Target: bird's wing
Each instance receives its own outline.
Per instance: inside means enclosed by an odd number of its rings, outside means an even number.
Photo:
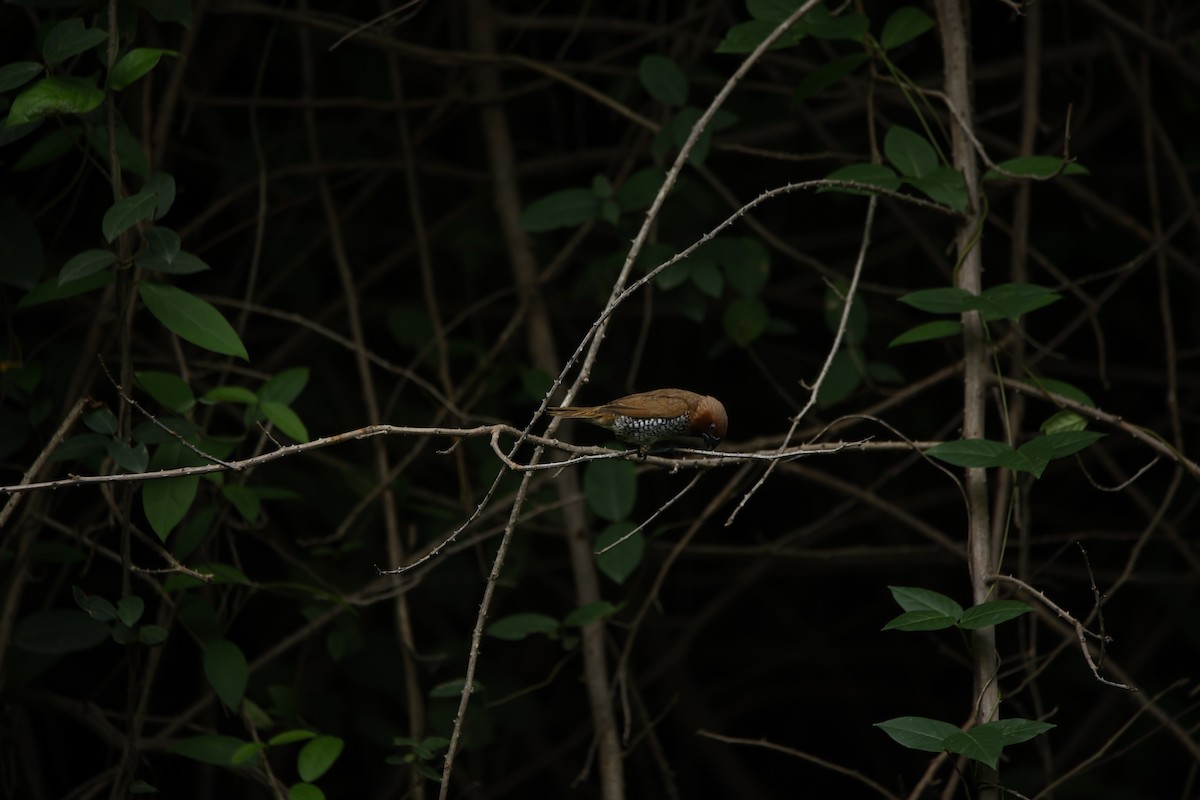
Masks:
[[[691,406],[686,396],[680,393],[661,390],[630,395],[613,401],[600,407],[605,414],[620,415],[636,418],[671,418],[684,415],[691,411]]]

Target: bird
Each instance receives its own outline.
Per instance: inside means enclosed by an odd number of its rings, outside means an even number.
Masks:
[[[611,431],[620,439],[638,446],[643,455],[659,440],[690,436],[699,436],[709,450],[714,449],[727,432],[727,413],[722,403],[713,397],[675,388],[665,388],[625,396],[599,406],[577,406],[551,407],[546,410],[553,416],[570,419],[581,419]]]

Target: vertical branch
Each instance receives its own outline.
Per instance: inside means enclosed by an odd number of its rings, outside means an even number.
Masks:
[[[560,369],[548,312],[538,287],[538,274],[531,244],[518,219],[521,203],[514,166],[514,153],[503,108],[495,102],[501,87],[495,66],[481,66],[477,78],[482,104],[483,131],[494,188],[494,199],[521,302],[526,311],[526,342],[534,365],[552,375]],[[582,628],[581,637],[585,686],[593,723],[598,758],[601,795],[604,800],[621,800],[625,797],[622,755],[611,698],[605,648],[605,623],[597,619]],[[562,511],[566,525],[566,541],[578,605],[585,605],[602,600],[586,516],[579,502],[566,502]],[[476,52],[491,54],[495,51],[488,0],[471,0],[469,17],[471,43]],[[555,486],[563,499],[579,497],[580,489],[577,471],[566,470],[555,479]]]
[[[971,140],[973,123],[972,68],[969,26],[969,4],[963,0],[936,0],[935,4],[944,57],[944,91],[957,113],[951,119],[953,166],[962,173],[968,196],[968,216],[959,226],[956,237],[958,263],[957,286],[977,295],[982,289],[982,257],[978,239],[984,216],[975,154]],[[989,593],[988,576],[995,573],[986,470],[969,467],[965,475],[968,509],[968,558],[973,602],[983,602]],[[989,370],[988,345],[985,328],[977,311],[963,314],[964,362],[963,439],[980,439],[985,437],[985,388]],[[996,682],[997,660],[994,626],[975,631],[972,637],[972,653],[976,722],[984,723],[998,718],[999,693]],[[996,773],[980,766],[979,798],[991,800],[997,797]]]

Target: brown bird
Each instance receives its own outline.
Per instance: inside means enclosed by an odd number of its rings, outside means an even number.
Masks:
[[[547,408],[548,414],[571,419],[582,419],[612,431],[620,439],[635,444],[644,452],[658,440],[686,436],[700,436],[709,449],[714,449],[727,432],[727,416],[724,406],[715,398],[680,389],[661,389],[623,397],[606,404],[594,407],[572,406]]]

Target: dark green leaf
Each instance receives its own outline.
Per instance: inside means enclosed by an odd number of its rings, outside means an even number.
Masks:
[[[258,403],[259,399],[257,394],[246,387],[231,385],[226,385],[213,388],[202,395],[199,401],[205,404],[230,403],[249,405],[254,405]]]
[[[176,22],[186,28],[190,28],[192,18],[191,13],[191,2],[187,0],[132,0],[133,5],[143,8],[156,20],[160,22]]]
[[[43,71],[44,67],[40,63],[29,61],[22,61],[3,65],[0,69],[0,92],[5,92],[18,88],[31,80]]]
[[[116,415],[112,411],[107,408],[102,408],[89,412],[84,415],[84,422],[87,427],[95,432],[111,436],[115,434],[119,425]]]
[[[945,749],[952,753],[962,755],[985,764],[995,769],[1003,747],[1003,736],[999,730],[982,726],[977,726],[965,731],[959,731],[945,738]]]
[[[641,531],[629,534],[637,528],[634,523],[627,521],[614,523],[598,536],[593,549],[598,552],[623,539],[620,544],[595,557],[597,566],[601,572],[618,584],[623,583],[641,563],[645,547],[644,537]]]
[[[186,275],[209,270],[209,265],[189,251],[180,250],[170,264],[159,264],[153,267],[156,271],[166,274]],[[139,265],[146,266],[139,259]]]
[[[465,686],[465,679],[458,678],[435,685],[428,694],[432,698],[459,698]],[[471,689],[472,693],[478,693],[484,690],[484,686],[478,681],[473,681]]]
[[[753,20],[737,24],[731,28],[716,49],[717,53],[743,54],[752,52],[756,48],[779,26],[777,22],[762,20]],[[770,49],[777,50],[793,46],[803,39],[806,34],[801,25],[795,25],[773,42]]]
[[[900,630],[908,632],[939,630],[955,626],[957,619],[931,610],[924,611],[908,611],[901,614],[889,621],[881,630]]]
[[[78,280],[105,269],[116,261],[116,256],[111,250],[91,249],[78,254],[67,261],[59,272],[58,279],[59,286]]]
[[[862,376],[855,358],[849,348],[843,347],[835,354],[818,392],[818,406],[822,409],[829,408],[847,398],[861,385]]]
[[[961,323],[955,320],[940,320],[919,325],[914,327],[894,338],[887,346],[890,347],[955,336],[961,333],[962,327]]]
[[[1090,407],[1095,407],[1095,402],[1084,392],[1071,384],[1057,380],[1045,378],[1031,378],[1027,383],[1048,392],[1059,395],[1083,405]]]
[[[967,206],[967,195],[965,182],[961,173],[957,170],[947,166],[940,166],[923,176],[909,180],[912,185],[935,202],[946,206],[960,213],[965,213]]]
[[[248,666],[244,655],[237,645],[227,639],[215,639],[207,643],[204,650],[203,664],[206,677],[223,704],[231,711],[236,713],[239,709],[248,681]]]
[[[261,508],[261,500],[252,488],[238,484],[227,484],[221,488],[221,493],[234,507],[242,518],[248,522],[253,523],[258,519]]]
[[[181,338],[213,352],[239,357],[248,360],[248,355],[239,337],[222,315],[210,304],[174,286],[142,282],[138,288],[139,295],[152,314],[165,326]]]
[[[1015,451],[1006,443],[981,439],[973,439],[943,442],[927,450],[927,455],[956,466],[970,468],[983,468],[1009,466]]]
[[[40,284],[23,296],[18,302],[16,308],[23,309],[32,307],[42,304],[83,294],[108,285],[116,280],[116,276],[110,271],[100,271],[83,278],[59,286],[57,279],[52,279]]]
[[[892,169],[882,164],[858,164],[839,168],[825,177],[827,181],[840,181],[875,186],[890,191],[896,191],[901,186],[901,181]],[[859,195],[868,195],[873,193],[868,189],[844,186],[822,186],[819,192],[835,192]]]
[[[130,627],[135,626],[141,618],[144,611],[145,605],[144,601],[139,597],[132,595],[120,599],[117,604],[116,612],[121,622]]]
[[[250,761],[266,749],[266,745],[259,742],[247,742],[231,755],[230,762],[232,766],[238,766]]]
[[[816,38],[827,40],[836,40],[859,41],[869,31],[869,20],[864,16],[847,12],[835,17],[825,6],[818,6],[801,18],[798,27]]]
[[[747,0],[746,5],[748,11],[754,19],[775,23],[781,22],[795,12],[799,6],[797,0]]]
[[[1047,288],[1031,284],[1002,284],[985,290],[975,303],[986,319],[1003,318],[1015,321],[1024,314],[1051,304],[1061,299],[1061,295]]]
[[[724,292],[724,277],[714,262],[698,261],[692,264],[691,277],[694,284],[705,294],[713,298],[719,298]]]
[[[14,645],[28,652],[50,655],[62,655],[90,649],[109,638],[109,626],[76,609],[54,609],[35,613],[20,620],[15,627],[13,638]]]
[[[769,320],[768,308],[757,297],[739,297],[730,304],[723,315],[723,324],[726,335],[739,347],[746,347],[754,341],[766,331]]]
[[[137,258],[138,265],[144,269],[156,271],[170,271],[171,266],[181,251],[181,243],[179,235],[175,231],[161,227],[155,226],[145,229],[144,234],[147,246],[145,252]]]
[[[574,227],[598,217],[600,209],[600,201],[591,189],[573,188],[559,191],[536,200],[527,207],[520,217],[520,225],[526,230],[532,232],[545,232],[561,228]]]
[[[166,55],[174,57],[178,56],[177,51],[157,48],[135,48],[124,55],[118,60],[108,78],[108,87],[115,91],[120,91],[142,77],[157,65],[162,56]]]
[[[1009,718],[989,722],[979,726],[993,729],[1000,732],[1004,746],[1022,743],[1031,739],[1055,727],[1054,724],[1019,718]]]
[[[984,176],[984,180],[1010,180],[1009,174],[1032,178],[1047,178],[1058,174],[1069,175],[1087,175],[1091,173],[1079,163],[1071,162],[1064,165],[1063,158],[1051,156],[1024,156],[997,163],[998,169],[989,169]]]
[[[26,289],[33,287],[42,273],[44,262],[44,254],[40,235],[31,218],[12,201],[6,198],[0,201],[0,283]]]
[[[264,402],[277,402],[288,406],[297,399],[304,389],[309,379],[310,371],[307,367],[296,367],[279,372],[263,384],[257,394],[259,401]]]
[[[873,725],[884,731],[895,741],[905,747],[928,752],[941,752],[945,747],[945,741],[948,737],[961,733],[961,729],[946,722],[920,717],[907,716],[895,718]]]
[[[884,150],[888,159],[902,175],[910,179],[923,177],[934,171],[938,165],[938,157],[934,148],[924,136],[900,125],[894,125],[887,132],[884,142]]]
[[[1073,411],[1063,410],[1056,413],[1042,423],[1039,429],[1040,433],[1047,434],[1084,431],[1088,423],[1086,418]]]
[[[752,237],[723,237],[711,242],[713,246],[705,251],[714,256],[722,267],[729,284],[738,292],[747,296],[754,296],[760,293],[768,281],[770,270],[770,259],[768,251],[759,239]]]
[[[53,77],[41,79],[23,91],[13,100],[6,125],[10,128],[17,125],[36,121],[51,115],[68,114],[84,114],[99,107],[104,98],[104,92],[87,80],[71,77]]]
[[[489,625],[485,632],[492,637],[508,641],[520,641],[533,634],[542,634],[553,637],[557,636],[561,624],[554,618],[545,614],[535,613],[520,613],[502,617]]]
[[[943,594],[930,590],[918,587],[888,586],[889,590],[899,606],[906,611],[931,611],[958,620],[963,613],[963,609],[957,602]]]
[[[994,626],[1018,617],[1033,610],[1031,606],[1023,602],[1015,600],[1001,600],[981,603],[966,610],[959,622],[959,627],[970,630]]]
[[[42,49],[43,57],[48,65],[53,65],[85,51],[107,40],[108,36],[107,31],[97,28],[86,28],[83,19],[76,17],[71,17],[55,25],[46,36]]]
[[[609,521],[624,520],[632,511],[636,500],[637,490],[636,470],[632,463],[622,460],[611,459],[591,462],[587,465],[584,475],[584,488],[589,508],[600,517]]]
[[[307,782],[316,780],[326,773],[338,759],[344,749],[344,741],[338,737],[322,735],[315,738],[308,742],[301,750],[297,759],[297,767],[300,777]]]
[[[940,314],[959,314],[974,309],[976,305],[976,295],[956,287],[942,287],[933,289],[919,290],[899,298],[900,302],[923,311]]]
[[[148,646],[155,646],[164,642],[168,637],[168,631],[163,627],[156,625],[145,625],[138,628],[138,642],[143,645]]]
[[[309,442],[309,435],[306,427],[299,417],[290,407],[274,401],[261,402],[259,407],[268,420],[281,432],[295,441],[300,443]]]
[[[122,233],[135,225],[152,217],[157,205],[157,198],[154,194],[146,192],[139,192],[116,202],[103,216],[101,225],[103,234],[108,242],[112,242]]]
[[[610,618],[619,611],[619,607],[607,601],[602,601],[584,605],[570,612],[563,620],[563,625],[581,627],[597,620]]]
[[[79,126],[65,124],[55,129],[44,133],[23,153],[16,159],[11,168],[13,172],[26,171],[52,162],[73,151],[80,140],[83,131]]]
[[[77,586],[72,586],[72,594],[77,605],[92,619],[102,622],[112,622],[118,620],[118,613],[116,607],[107,599],[98,595],[89,595]]]
[[[841,323],[848,286],[840,281],[834,285],[828,286],[824,293],[822,306],[826,325],[831,332],[836,332]],[[865,341],[869,322],[868,312],[860,294],[854,300],[846,320],[845,341],[851,345],[860,345]]]
[[[861,66],[869,59],[865,53],[856,53],[837,58],[808,73],[805,77],[797,86],[793,94],[793,101],[798,103],[824,90]]]
[[[327,800],[324,792],[317,786],[310,783],[297,783],[292,785],[288,789],[288,800]]]
[[[149,459],[148,451],[145,444],[139,443],[130,445],[118,442],[110,442],[107,447],[108,454],[119,467],[127,472],[138,474],[146,471]]]
[[[313,739],[318,735],[316,732],[304,729],[292,729],[280,733],[273,736],[268,739],[268,745],[274,747]]]
[[[685,259],[658,273],[653,281],[659,289],[670,290],[681,285],[689,280],[693,269],[708,262],[695,259]]]
[[[242,740],[229,736],[213,734],[204,734],[177,741],[169,747],[170,752],[207,764],[226,767],[231,766],[233,756],[247,743]]]
[[[158,198],[158,203],[155,213],[156,220],[161,220],[168,212],[173,204],[176,194],[176,185],[173,176],[164,172],[157,172],[148,177],[143,187],[143,191],[156,194]]]
[[[880,43],[884,49],[889,50],[904,44],[918,37],[935,26],[935,21],[927,14],[919,8],[912,6],[904,6],[891,14],[885,24],[880,37]]]
[[[616,197],[620,209],[624,214],[649,208],[661,187],[665,178],[665,173],[661,168],[651,167],[636,172],[617,190]]]
[[[140,141],[122,126],[116,128],[116,139],[118,159],[123,170],[144,177],[148,174],[149,168],[145,151]],[[88,142],[102,163],[108,163],[109,153],[107,130],[105,126],[96,126],[88,130]],[[148,184],[142,188],[143,193],[153,193],[154,189]],[[160,199],[159,204],[160,209],[162,204]]]
[[[1037,443],[1039,451],[1047,453],[1050,459],[1062,458],[1083,450],[1105,436],[1104,433],[1082,430],[1049,433],[1031,440],[1019,449],[1023,452],[1028,447]]]
[[[682,70],[667,56],[652,54],[643,57],[639,65],[639,78],[643,86],[652,97],[672,107],[681,107],[686,104],[688,95],[688,81]]]

